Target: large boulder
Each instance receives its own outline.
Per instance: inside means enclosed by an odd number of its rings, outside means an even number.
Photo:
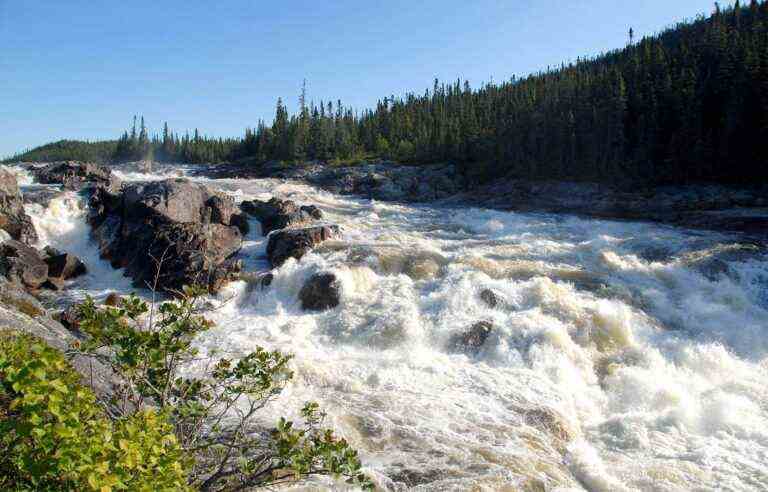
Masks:
[[[99,165],[94,163],[86,163],[74,161],[66,161],[62,162],[55,162],[34,171],[37,182],[45,184],[61,184],[64,188],[77,191],[87,187],[100,185],[114,191],[118,191],[121,185],[121,180],[114,175],[108,167]]]
[[[235,216],[241,215],[229,197],[212,191],[203,185],[179,179],[172,179],[158,182],[129,184],[117,195],[108,189],[98,188],[90,199],[90,220],[102,257],[108,259],[115,268],[125,268],[125,274],[133,278],[135,285],[177,293],[184,285],[196,284],[205,285],[212,291],[216,291],[239,272],[242,265],[232,257],[241,249],[242,233]]]
[[[313,248],[326,240],[340,236],[341,232],[337,225],[321,225],[312,227],[293,229],[285,229],[272,233],[269,237],[267,248],[267,255],[269,260],[273,267],[277,267],[281,265],[290,258],[300,259]]]
[[[262,228],[262,232],[265,236],[271,232],[276,230],[311,222],[322,218],[322,212],[315,206],[300,206],[290,200],[285,200],[273,198],[268,201],[253,200],[251,201],[245,201],[241,204],[242,210],[260,220]]]
[[[37,235],[33,224],[30,217],[26,213],[24,209],[24,203],[15,175],[4,168],[0,168],[0,229],[4,230],[14,239],[22,242],[26,244],[34,244],[37,240]]]
[[[303,310],[320,311],[333,308],[339,305],[341,293],[341,284],[333,273],[318,273],[309,278],[299,293],[301,303]]]
[[[12,282],[30,289],[38,289],[44,285],[48,279],[48,266],[42,258],[39,252],[33,248],[16,240],[10,240],[0,244],[0,273]]]

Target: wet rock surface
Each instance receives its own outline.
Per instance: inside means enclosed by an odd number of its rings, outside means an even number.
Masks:
[[[302,288],[299,294],[299,298],[301,302],[302,309],[312,311],[321,311],[334,308],[339,305],[341,293],[341,286],[335,275],[331,273],[318,273],[309,278]]]
[[[262,229],[262,234],[266,236],[273,231],[314,221],[322,218],[322,213],[316,206],[301,206],[290,200],[285,200],[277,198],[273,198],[268,201],[261,201],[257,200],[245,201],[241,204],[242,209],[247,213],[257,219],[261,223]]]
[[[37,234],[32,223],[31,219],[24,209],[24,201],[15,175],[4,168],[0,167],[0,228],[8,233],[10,237],[26,244],[34,244],[37,240]]]
[[[491,289],[483,289],[479,295],[484,304],[493,309],[494,308],[501,307],[505,302],[501,295],[497,292]]]
[[[85,265],[80,259],[73,255],[66,253],[46,257],[44,260],[48,267],[48,273],[49,277],[66,280],[80,276],[88,272]]]
[[[242,234],[238,225],[231,225],[238,210],[230,198],[210,190],[202,185],[179,179],[147,183],[136,183],[125,186],[122,193],[115,194],[103,188],[96,191],[90,201],[90,222],[102,256],[117,268],[124,268],[136,285],[153,287],[172,292],[190,284],[207,285],[210,290],[216,291],[239,272],[243,265],[232,258],[242,246]]]
[[[218,178],[277,178],[303,181],[335,193],[359,196],[384,201],[417,202],[434,202],[450,206],[472,206],[502,210],[563,213],[610,219],[647,220],[694,228],[741,232],[764,239],[768,236],[768,186],[763,183],[739,188],[712,184],[649,187],[617,186],[583,182],[553,181],[532,181],[501,177],[490,181],[481,179],[473,168],[452,163],[415,166],[386,162],[368,163],[339,167],[313,162],[288,166],[273,161],[261,165],[237,164],[202,167],[194,171],[200,175]]]
[[[37,250],[25,244],[15,240],[10,240],[0,244],[0,273],[13,282],[30,289],[39,289],[48,279],[48,267]]]
[[[335,225],[319,225],[310,227],[297,229],[285,229],[272,233],[269,237],[267,248],[267,255],[270,262],[273,267],[277,267],[281,265],[290,258],[294,258],[299,260],[308,252],[326,240],[341,236],[340,228]]]
[[[118,191],[121,185],[121,181],[112,173],[110,168],[93,163],[87,163],[75,161],[53,162],[43,167],[33,170],[36,179],[39,183],[48,184],[60,184],[66,189],[77,191],[90,186],[103,186],[113,191]]]
[[[448,343],[449,350],[453,352],[462,352],[470,354],[475,354],[480,351],[493,329],[493,325],[488,321],[481,321],[472,325],[466,332],[452,336]]]

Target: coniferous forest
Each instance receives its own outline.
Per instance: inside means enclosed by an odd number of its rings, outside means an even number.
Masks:
[[[112,148],[108,158],[101,150],[88,153],[95,160],[153,160],[194,163],[247,161],[257,163],[271,160],[341,162],[379,158],[414,164],[452,161],[477,170],[485,178],[504,176],[532,179],[557,179],[652,184],[707,182],[746,184],[765,181],[768,176],[768,1],[753,0],[724,10],[716,6],[712,15],[677,25],[657,35],[636,40],[629,29],[627,47],[500,84],[485,84],[475,90],[467,82],[435,83],[425,93],[385,97],[373,108],[359,112],[337,101],[309,103],[305,86],[300,93],[298,113],[290,116],[282,100],[278,99],[274,121],[246,129],[244,137],[223,139],[203,136],[197,131],[180,136],[165,125],[161,133],[150,136],[142,117],[116,142],[81,143],[99,149]],[[53,154],[44,147],[15,156],[11,160],[46,160]]]

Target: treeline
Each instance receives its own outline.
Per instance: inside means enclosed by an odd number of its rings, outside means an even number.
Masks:
[[[19,153],[5,160],[5,162],[48,162],[66,160],[76,160],[90,162],[105,162],[111,160],[114,156],[117,145],[117,141],[102,141],[94,142],[70,140],[61,140]]]
[[[224,139],[201,136],[196,128],[191,136],[188,132],[181,137],[170,130],[166,121],[161,135],[150,136],[142,115],[137,127],[137,117],[134,116],[131,131],[125,131],[118,141],[112,157],[113,161],[122,161],[154,160],[165,162],[206,163],[216,163],[228,160],[233,155],[234,149],[241,145],[242,139],[232,138]]]
[[[755,0],[726,9],[716,7],[712,15],[677,25],[655,36],[634,40],[631,29],[627,47],[502,84],[486,84],[474,91],[467,82],[438,83],[425,93],[383,98],[375,107],[359,113],[339,102],[308,103],[303,88],[297,113],[291,116],[280,99],[271,125],[261,122],[239,139],[218,139],[186,134],[182,138],[165,128],[162,135],[149,137],[143,124],[125,133],[118,143],[114,159],[152,158],[159,160],[194,162],[252,161],[344,161],[376,157],[414,163],[456,161],[483,178],[510,176],[534,179],[565,179],[650,184],[704,182],[750,183],[768,178],[768,33],[768,2]]]

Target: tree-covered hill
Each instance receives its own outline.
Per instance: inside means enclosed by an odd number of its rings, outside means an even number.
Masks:
[[[105,162],[111,160],[115,152],[117,145],[117,141],[105,141],[93,142],[70,140],[61,140],[22,152],[13,156],[6,160],[6,162],[47,162],[65,160],[76,160],[94,162]]]
[[[112,159],[137,159],[149,156],[162,161],[216,162],[246,159],[254,161],[350,160],[362,157],[379,157],[414,163],[457,161],[487,177],[508,176],[532,179],[560,179],[649,184],[707,182],[747,184],[766,180],[768,169],[768,73],[768,1],[753,1],[724,10],[716,7],[712,15],[677,25],[655,36],[629,40],[627,47],[526,77],[472,89],[467,82],[441,83],[436,80],[431,91],[381,99],[375,107],[358,113],[338,102],[308,103],[303,89],[297,114],[290,116],[280,99],[271,125],[261,122],[239,139],[215,139],[201,136],[198,132],[180,137],[165,127],[162,135],[149,136],[143,122],[120,137]]]

